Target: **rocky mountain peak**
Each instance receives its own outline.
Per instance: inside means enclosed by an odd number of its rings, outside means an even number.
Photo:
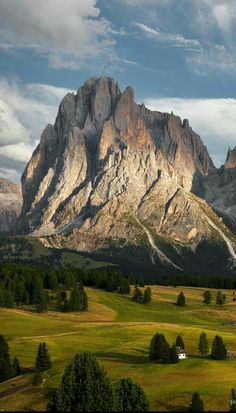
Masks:
[[[168,237],[178,242],[197,242],[205,232],[205,223],[200,219],[201,212],[196,202],[192,200],[190,192],[199,193],[202,189],[202,179],[214,165],[200,137],[193,131],[188,122],[173,114],[149,110],[143,104],[139,105],[135,102],[133,89],[129,85],[122,93],[117,82],[108,77],[90,78],[81,86],[76,94],[70,92],[62,99],[54,125],[48,125],[43,132],[41,140],[25,170],[22,179],[22,185],[24,202],[19,223],[20,230],[41,237],[53,238],[56,245],[72,246],[82,250],[92,250],[107,242],[108,238],[116,242],[126,239],[130,242],[139,242],[139,237],[134,230],[138,226],[142,234],[146,237],[142,222],[149,221],[153,232]]]
[[[236,147],[233,149],[229,148],[227,154],[226,161],[224,165],[224,168],[227,169],[236,168]]]
[[[22,200],[21,189],[20,185],[14,183],[7,179],[0,178],[0,233],[7,233],[13,231],[15,228],[17,219],[20,213],[22,204]]]

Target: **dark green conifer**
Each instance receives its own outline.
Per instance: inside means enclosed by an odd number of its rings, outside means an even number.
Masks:
[[[178,296],[176,304],[179,306],[185,306],[185,297],[183,292],[180,292],[180,294]]]
[[[212,346],[212,350],[211,355],[212,359],[219,360],[223,360],[227,358],[227,351],[225,345],[224,345],[222,337],[216,335],[213,341]]]
[[[130,378],[123,378],[119,383],[115,390],[115,411],[124,412],[142,412],[149,411],[149,404],[146,396],[142,388]]]
[[[204,405],[202,400],[197,392],[195,392],[192,397],[191,404],[189,410],[191,412],[203,412],[204,410]]]
[[[48,411],[81,411],[108,412],[112,411],[114,402],[113,391],[111,383],[104,369],[98,363],[95,356],[88,352],[79,352],[66,367],[58,390],[52,401],[48,405]]]

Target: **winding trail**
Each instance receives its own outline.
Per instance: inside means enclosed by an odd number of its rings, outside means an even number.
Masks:
[[[226,243],[229,251],[233,259],[236,260],[236,254],[234,250],[233,246],[230,240],[218,226],[205,214],[205,216],[210,226],[216,230],[222,237]]]
[[[148,238],[148,240],[154,252],[156,252],[162,263],[167,264],[179,270],[183,271],[183,269],[175,264],[157,247],[154,241],[153,237],[150,232],[139,220],[135,215],[134,217],[137,222],[144,230]]]

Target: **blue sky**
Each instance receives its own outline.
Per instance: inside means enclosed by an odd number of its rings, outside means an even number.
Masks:
[[[42,0],[38,2],[31,0],[0,0],[0,175],[18,180],[23,169],[40,137],[43,127],[54,121],[59,102],[68,90],[76,90],[88,77],[108,75],[118,80],[122,90],[129,84],[134,87],[136,100],[144,103],[150,108],[168,112],[173,111],[183,117],[188,117],[195,131],[201,134],[217,166],[224,162],[227,149],[236,145],[236,45],[236,0],[66,0]]]

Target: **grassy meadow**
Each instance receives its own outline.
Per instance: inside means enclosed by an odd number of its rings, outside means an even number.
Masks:
[[[0,309],[1,334],[8,340],[12,357],[16,354],[22,366],[31,369],[34,365],[36,350],[40,341],[46,341],[48,346],[53,365],[45,377],[42,385],[32,387],[32,372],[0,385],[0,411],[9,410],[44,410],[51,390],[57,387],[66,364],[77,351],[84,350],[94,352],[107,371],[114,383],[122,377],[131,377],[143,387],[149,399],[152,411],[187,411],[193,391],[198,391],[203,398],[206,410],[221,411],[229,410],[228,402],[231,388],[236,386],[236,326],[226,323],[236,321],[236,300],[234,303],[232,291],[224,291],[227,297],[226,304],[221,307],[214,304],[207,306],[202,303],[203,288],[152,286],[153,299],[151,303],[143,305],[131,301],[130,297],[91,288],[87,288],[90,309],[84,313],[61,313],[50,311],[44,314],[39,314],[18,309]],[[163,333],[171,345],[179,333],[184,340],[188,358],[176,364],[164,365],[148,361],[148,353],[151,337],[158,332]],[[198,339],[202,331],[206,332],[211,343],[216,333],[222,336],[228,350],[235,352],[235,358],[219,361],[200,356],[198,352]],[[183,291],[186,297],[186,307],[177,307],[175,303],[179,291]],[[213,298],[217,291],[212,290]]]

